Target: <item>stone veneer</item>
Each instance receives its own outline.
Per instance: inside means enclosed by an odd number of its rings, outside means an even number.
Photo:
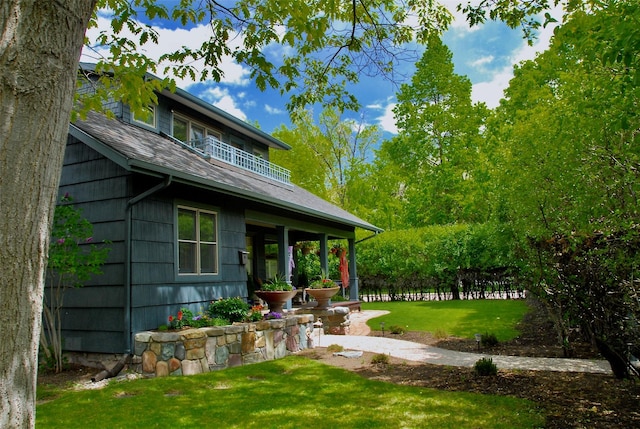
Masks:
[[[244,323],[225,326],[201,328],[170,332],[160,332],[150,331],[140,332],[135,335],[135,346],[132,366],[135,371],[147,375],[163,376],[174,375],[190,375],[270,360],[282,358],[289,354],[305,349],[312,340],[314,315],[309,314],[288,316],[283,319],[265,320],[253,323]]]
[[[337,306],[339,307],[332,307],[321,309],[317,309],[314,307],[310,307],[301,309],[309,313],[317,320],[323,323],[321,326],[325,334],[338,335],[348,335],[350,327],[350,320],[349,316],[350,312],[349,308]]]

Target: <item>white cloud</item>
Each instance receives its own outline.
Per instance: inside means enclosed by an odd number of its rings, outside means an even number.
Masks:
[[[217,87],[209,87],[203,91],[196,95],[206,101],[232,115],[244,121],[247,121],[247,116],[237,104],[236,99],[242,99],[246,93],[240,93],[232,96],[227,89]]]
[[[246,122],[247,118],[245,113],[237,106],[234,99],[230,95],[226,95],[219,99],[217,102],[213,103],[215,106],[232,115]]]
[[[494,72],[490,81],[480,82],[472,85],[472,102],[483,102],[490,108],[494,108],[498,106],[500,101],[503,97],[504,90],[508,87],[509,83],[513,76],[512,69],[511,67],[505,67],[502,71]]]
[[[479,68],[487,64],[489,64],[493,62],[495,58],[493,54],[488,56],[482,57],[475,60],[469,64],[473,67]]]
[[[498,106],[501,98],[503,98],[504,90],[508,88],[510,80],[513,78],[513,66],[519,64],[524,61],[533,60],[540,53],[544,52],[549,46],[555,28],[558,24],[551,24],[545,28],[541,28],[532,46],[529,46],[524,39],[521,42],[516,49],[508,53],[508,61],[509,65],[501,69],[496,70],[491,73],[491,79],[474,83],[472,91],[472,99],[476,102],[480,101],[486,103],[488,107],[493,108]],[[560,23],[562,16],[562,9],[557,7],[550,12]]]
[[[398,130],[396,126],[394,115],[392,109],[395,107],[396,103],[388,99],[388,103],[384,106],[378,103],[369,105],[368,104],[367,108],[374,110],[382,111],[382,114],[376,118],[378,125],[385,131],[393,134],[397,134]]]
[[[286,113],[285,110],[272,106],[266,103],[264,108],[267,113],[274,115],[279,115],[285,113]]]
[[[196,48],[211,36],[211,29],[206,25],[200,25],[188,29],[178,28],[173,29],[154,27],[158,34],[158,44],[147,43],[140,49],[142,53],[156,60],[163,54],[178,50],[184,46]],[[239,86],[248,86],[251,82],[249,75],[249,70],[234,62],[231,57],[224,56],[220,67],[223,72],[221,83]],[[86,34],[89,40],[95,40],[101,31],[110,31],[110,19],[101,16],[98,20],[98,27],[89,29]],[[85,47],[80,61],[95,62],[97,57],[108,55],[108,48],[100,47],[93,51]],[[175,78],[179,88],[187,88],[195,82],[188,77],[184,79]],[[198,70],[203,70],[205,66],[202,59],[189,63]],[[132,40],[138,39],[125,28],[119,36],[126,37]],[[240,37],[235,37],[230,43],[234,46],[241,42]],[[164,67],[161,65],[155,73],[163,77],[162,72]]]

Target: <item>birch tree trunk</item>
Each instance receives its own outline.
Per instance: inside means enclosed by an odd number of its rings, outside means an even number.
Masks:
[[[41,323],[42,299],[50,226],[57,197],[57,191],[73,99],[79,58],[87,25],[96,0],[3,0],[0,4],[0,428],[27,428],[35,426],[35,397],[37,374],[37,355]]]

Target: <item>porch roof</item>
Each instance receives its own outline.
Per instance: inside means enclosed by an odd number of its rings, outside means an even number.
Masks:
[[[90,112],[85,120],[79,120],[69,126],[70,134],[110,159],[128,171],[160,176],[170,175],[176,180],[255,201],[291,212],[293,216],[297,213],[355,228],[360,228],[375,232],[382,232],[379,228],[295,185],[285,185],[250,172],[213,159],[207,159],[183,146],[175,143],[172,139],[116,119],[110,119],[102,114]]]

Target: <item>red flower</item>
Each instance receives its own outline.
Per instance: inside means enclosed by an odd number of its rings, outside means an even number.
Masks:
[[[170,315],[169,318],[169,322],[173,322],[174,319],[172,315]]]
[[[177,314],[177,318],[180,322],[182,320],[183,316],[183,314],[181,310],[180,311],[179,310]]]

